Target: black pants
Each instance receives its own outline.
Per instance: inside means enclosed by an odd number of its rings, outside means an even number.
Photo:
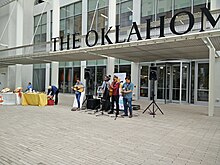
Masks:
[[[112,96],[112,111],[114,111],[114,102],[116,102],[116,113],[119,114],[119,95],[114,96],[113,94]]]
[[[55,94],[55,105],[59,104],[58,103],[58,98],[59,90],[57,90]]]

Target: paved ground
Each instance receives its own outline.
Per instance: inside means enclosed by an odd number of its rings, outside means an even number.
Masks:
[[[74,112],[70,111],[70,107],[64,106],[45,107],[21,106],[0,106],[0,164],[16,164],[21,165],[25,164],[38,165],[52,164],[69,165],[149,165],[183,165],[220,165],[220,109],[216,109],[216,115],[213,117],[207,117],[207,107],[204,107],[192,105],[188,106],[175,104],[170,104],[164,105],[160,105],[165,115],[161,115],[159,111],[154,119],[146,113],[142,114],[142,110],[135,113],[140,115],[132,118],[119,118],[115,121],[113,117],[91,115],[86,112]]]

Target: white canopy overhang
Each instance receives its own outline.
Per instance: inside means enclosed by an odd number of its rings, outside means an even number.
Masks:
[[[15,64],[27,64],[46,63],[54,61],[76,61],[89,60],[104,59],[108,57],[113,57],[130,61],[135,62],[147,62],[159,60],[170,60],[187,59],[191,60],[196,59],[208,59],[209,55],[208,43],[206,41],[211,42],[214,47],[216,51],[220,51],[220,30],[216,30],[212,31],[200,32],[195,33],[187,34],[179,36],[172,36],[161,38],[156,38],[145,40],[134,41],[115,44],[102,45],[98,45],[93,47],[86,47],[75,49],[59,51],[51,52],[45,52],[22,55],[7,56],[0,58],[0,66],[5,66]]]

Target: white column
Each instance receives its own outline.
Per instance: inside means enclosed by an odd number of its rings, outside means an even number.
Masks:
[[[138,26],[139,24],[140,26],[141,20],[141,0],[133,0],[133,22],[136,22]]]
[[[112,26],[112,29],[115,29],[116,17],[116,0],[109,0],[109,8],[108,19],[108,23],[109,27]]]
[[[23,6],[23,0],[19,0],[18,2],[17,0],[17,5],[16,20],[17,20],[16,23],[16,46],[22,46],[23,44],[23,33],[24,35],[23,28],[23,19],[24,15]]]
[[[115,58],[111,57],[108,57],[107,60],[107,69],[106,74],[109,75],[114,75],[114,68]]]
[[[52,38],[51,33],[51,20],[52,22],[51,17],[51,11],[48,11],[47,14],[47,36],[46,40],[47,42],[51,41],[51,36]],[[48,44],[46,46],[47,51],[50,51],[50,46],[52,45]]]
[[[59,0],[53,0],[53,22],[52,27],[53,25],[52,30],[53,28],[52,33],[52,38],[54,38],[59,37],[60,29],[59,31],[60,27],[60,5]],[[59,50],[59,43],[57,42],[56,46],[56,50]]]
[[[87,8],[88,4],[87,6],[87,0],[82,0],[82,35],[86,35],[87,31],[87,21],[88,23],[87,18],[87,13],[88,15],[87,10],[88,6]]]
[[[131,62],[131,83],[132,81],[135,87],[133,92],[134,96],[133,98],[136,100],[140,99],[139,98],[139,87],[140,89],[139,85],[139,81],[140,77],[139,78],[140,74],[140,67],[139,63],[137,63]]]
[[[115,28],[116,20],[116,0],[109,0],[109,6],[108,21],[108,27],[112,27],[111,31],[112,30],[116,29]],[[115,58],[111,57],[108,57],[107,60],[107,65],[106,74],[108,75],[112,75],[113,77],[114,72]],[[116,40],[115,39],[115,37],[114,33],[110,33],[109,35],[112,41]]]
[[[182,72],[183,74],[182,69],[182,62],[180,62],[180,89],[179,98],[179,102],[181,105],[182,97]]]
[[[58,82],[59,68],[59,62],[52,62],[51,65],[51,85],[56,85],[54,86],[58,87]]]
[[[215,97],[215,75],[214,77],[215,73],[215,49],[213,48],[209,48],[209,94],[208,109],[208,116],[212,116],[214,115],[214,111]]]
[[[46,66],[45,80],[45,92],[47,92],[48,87],[50,84],[50,63],[47,63]]]
[[[15,67],[15,88],[23,86],[22,85],[22,65],[20,64],[16,64]]]
[[[81,83],[82,81],[85,86],[86,84],[86,82],[84,78],[85,74],[84,76],[84,71],[86,67],[86,61],[81,61],[81,73],[80,77]]]

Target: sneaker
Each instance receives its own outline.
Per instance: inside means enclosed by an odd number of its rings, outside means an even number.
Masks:
[[[129,118],[132,118],[132,115],[129,115]]]
[[[76,108],[72,108],[71,111],[76,111]]]
[[[120,116],[129,116],[127,114],[123,114]]]

